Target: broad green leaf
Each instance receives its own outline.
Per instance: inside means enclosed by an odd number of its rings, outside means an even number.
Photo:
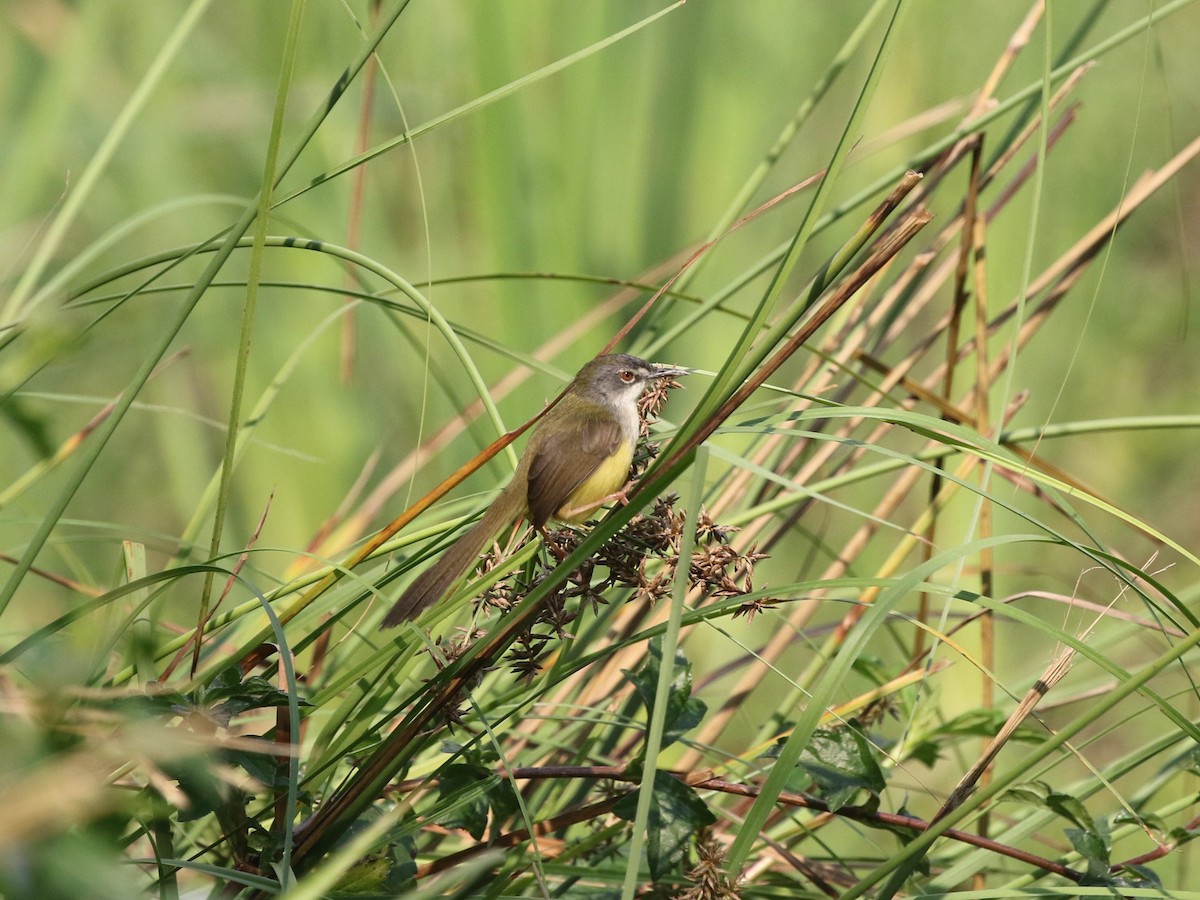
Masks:
[[[647,854],[651,877],[656,880],[680,868],[689,841],[696,832],[717,820],[694,790],[666,772],[658,771],[655,775],[652,801],[648,823]],[[636,816],[638,793],[632,792],[622,797],[613,808],[613,814],[632,823]]]
[[[703,701],[691,696],[692,683],[691,665],[682,651],[678,650],[675,656],[674,669],[664,722],[664,732],[662,746],[666,747],[702,721],[707,709]],[[648,656],[644,665],[636,674],[624,673],[634,686],[638,696],[648,712],[652,709],[662,660],[662,649],[660,639],[650,642]]]
[[[847,804],[859,791],[867,791],[870,796],[869,807],[877,803],[879,794],[885,786],[883,775],[864,736],[853,724],[849,726],[833,729],[818,729],[799,759],[799,766],[812,777],[819,793],[829,804],[831,809],[836,810]]]

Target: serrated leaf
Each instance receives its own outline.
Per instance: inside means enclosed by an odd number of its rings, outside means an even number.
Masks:
[[[1056,791],[1051,791],[1044,801],[1047,808],[1077,825],[1082,830],[1095,834],[1098,830],[1096,821],[1091,817],[1082,803],[1074,796]]]
[[[221,757],[224,761],[242,768],[254,779],[266,788],[273,790],[285,790],[289,782],[288,767],[274,757],[267,754],[240,750],[227,750],[222,752]]]
[[[184,709],[198,710],[223,728],[235,717],[250,710],[288,706],[289,696],[262,676],[250,676],[243,680],[240,668],[235,665],[220,670],[208,684],[202,686],[185,699],[183,705]],[[311,705],[305,701],[298,700],[301,706]]]
[[[1196,836],[1195,831],[1185,826],[1176,826],[1165,832],[1166,836],[1164,843],[1168,843],[1180,845],[1192,841]]]
[[[489,789],[487,795],[493,821],[498,823],[509,820],[519,809],[519,802],[513,785],[507,778],[499,778]]]
[[[693,789],[667,773],[658,771],[654,778],[649,816],[647,822],[647,860],[652,878],[657,880],[679,869],[692,836],[702,828],[715,823],[716,818]],[[613,807],[613,813],[626,821],[635,822],[639,792],[631,792],[620,799]]]
[[[798,763],[813,779],[820,794],[834,811],[845,805],[859,792],[865,790],[871,795],[872,801],[877,801],[879,793],[885,788],[885,780],[865,738],[857,728],[845,727],[836,729],[819,729],[801,755]]]
[[[252,676],[244,681],[237,690],[230,692],[229,698],[217,705],[217,709],[231,718],[253,709],[271,708],[287,706],[289,701],[288,695],[260,676]],[[304,701],[299,702],[304,705]]]
[[[802,793],[814,791],[814,780],[807,770],[799,766],[792,769],[788,774],[785,780],[785,790],[795,793]]]
[[[1044,798],[1035,792],[1024,788],[1015,788],[1005,791],[1002,795],[1001,800],[1005,801],[1020,802],[1038,806],[1044,806]]]
[[[1028,782],[1005,792],[1004,799],[1021,801],[1044,808],[1066,819],[1083,832],[1098,836],[1103,843],[1108,843],[1109,826],[1106,821],[1093,819],[1081,801],[1072,795],[1059,792],[1044,782]]]
[[[691,666],[681,649],[677,651],[664,719],[664,732],[661,746],[665,747],[702,722],[707,710],[706,703],[691,696],[692,685]],[[662,659],[662,647],[661,640],[650,641],[649,653],[643,666],[636,674],[624,673],[633,685],[648,714],[653,710]]]
[[[163,772],[175,780],[188,801],[185,805],[179,805],[178,821],[183,822],[193,821],[223,808],[228,801],[223,783],[214,775],[207,761],[196,757],[168,761],[160,764]]]
[[[1195,774],[1200,775],[1200,746],[1193,749],[1180,760],[1183,770]]]
[[[1163,891],[1163,885],[1157,874],[1144,865],[1124,866],[1120,871],[1123,877],[1115,879],[1118,886],[1158,890]]]
[[[218,671],[207,684],[201,686],[195,691],[194,698],[197,703],[213,703],[231,694],[238,689],[241,683],[241,669],[236,665],[229,665]]]
[[[1168,826],[1161,816],[1151,813],[1144,813],[1132,814],[1122,809],[1111,818],[1114,825],[1131,824],[1157,831],[1165,834],[1168,830]]]
[[[889,832],[898,838],[902,845],[907,845],[917,838],[920,832],[912,828],[868,819],[863,821],[862,824],[874,829]],[[919,859],[914,861],[915,871],[928,877],[932,869],[928,855],[922,854]],[[896,812],[899,816],[919,818],[902,802]]]
[[[486,832],[490,814],[492,821],[499,822],[509,819],[520,806],[512,784],[506,779],[498,777],[489,767],[469,762],[456,762],[444,766],[439,772],[439,795],[451,807],[439,819],[440,824],[450,828],[462,828],[477,840],[481,840]]]
[[[1073,847],[1087,863],[1083,884],[1091,886],[1108,886],[1114,882],[1109,869],[1109,849],[1103,837],[1094,831],[1069,827],[1065,832]]]
[[[884,666],[881,660],[875,656],[865,656],[854,659],[852,666],[853,671],[864,676],[874,684],[879,685],[885,684],[893,678],[890,670]]]
[[[936,729],[936,734],[973,737],[994,737],[1003,726],[1007,716],[1000,709],[975,709],[955,716],[939,725]]]
[[[346,873],[326,896],[332,898],[355,897],[390,897],[403,896],[415,888],[417,869],[415,861],[415,842],[410,835],[393,840],[381,853],[373,854],[362,859]],[[351,825],[335,844],[344,848],[379,819],[379,810],[368,809],[362,817]]]
[[[1041,807],[1046,807],[1046,796],[1051,792],[1051,788],[1043,782],[1027,782],[1009,789],[1000,796],[1003,801],[1017,801],[1027,803]]]
[[[450,809],[438,818],[439,823],[449,828],[462,828],[477,840],[482,840],[487,826],[489,806],[488,792],[496,777],[485,769],[464,763],[450,763],[439,769],[439,797],[450,805]]]
[[[922,763],[927,767],[932,768],[940,758],[942,748],[940,744],[933,740],[923,740],[907,748],[908,757]]]

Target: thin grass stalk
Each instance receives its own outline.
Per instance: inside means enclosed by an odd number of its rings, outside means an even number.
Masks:
[[[830,295],[821,307],[810,316],[798,330],[779,346],[774,355],[730,397],[702,429],[684,442],[685,449],[705,439],[758,389],[803,343],[896,255],[928,220],[927,214],[920,211],[910,216],[885,237],[856,271],[830,290]],[[882,224],[886,216],[920,180],[913,174],[899,186],[870,220],[877,227]],[[629,661],[615,653],[608,663],[609,676]],[[601,677],[593,683],[602,685],[608,679]],[[769,338],[765,343],[772,345],[776,340]],[[672,459],[663,465],[674,464]],[[861,240],[861,233],[854,240]]]
[[[903,296],[903,284],[916,279],[916,273],[923,272],[927,264],[932,261],[932,256],[922,255],[913,265],[908,268],[888,295],[893,302]],[[950,266],[948,262],[942,269],[941,276],[927,282],[924,290],[918,295],[921,302],[907,304],[908,315],[913,315],[933,298],[934,292],[943,278],[949,274]],[[831,444],[817,451],[804,470],[797,474],[797,481],[804,483],[814,476],[822,461],[835,452],[836,446]],[[856,347],[855,342],[847,336],[839,335],[827,342],[832,348],[833,358],[848,360],[853,354],[842,351]],[[943,230],[934,243],[936,247],[944,247],[961,223],[961,217],[955,217]],[[900,381],[894,376],[888,379],[875,396],[883,400],[884,393]],[[894,337],[899,334],[901,318],[897,317],[890,334]],[[891,303],[885,302],[878,306],[880,314],[885,314]],[[918,358],[914,355],[905,363],[905,368],[911,368]],[[824,387],[820,383],[810,390],[815,393],[824,393]],[[947,158],[942,165],[953,165],[956,160]],[[844,433],[848,433],[855,423],[847,423]],[[995,204],[990,212],[995,215],[1000,207]],[[747,535],[738,535],[737,540],[745,540]],[[798,383],[808,383],[806,378]],[[933,334],[941,332],[939,327]]]
[[[986,251],[986,223],[982,218],[976,220],[972,229],[973,237],[976,342],[975,401],[976,427],[985,435],[992,435],[991,418],[989,407],[992,384],[988,377],[988,349],[986,337],[989,291]],[[981,661],[987,673],[996,672],[995,622],[989,610],[980,620]],[[987,477],[990,471],[987,467],[980,469],[978,532],[986,540],[994,535],[992,506],[987,497]],[[988,596],[995,596],[994,562],[991,546],[985,546],[980,555],[980,592]],[[995,708],[994,682],[986,672],[981,678],[981,709],[990,711]],[[991,834],[990,814],[985,810],[977,825],[977,833],[984,835]],[[985,887],[983,873],[978,873],[973,881],[977,890]],[[985,786],[992,780],[989,768],[981,774],[981,783]]]
[[[33,293],[35,287],[93,190],[140,113],[164,78],[208,7],[210,0],[193,0],[167,39],[82,172],[75,188],[68,192],[62,206],[38,246],[9,297],[0,318],[0,333],[14,327],[49,295],[44,291]]]
[[[143,360],[109,418],[98,428],[90,445],[84,452],[75,471],[70,475],[54,500],[49,503],[44,517],[27,544],[25,551],[0,591],[0,616],[4,612],[36,557],[41,551],[65,510],[149,377],[234,249],[237,242],[250,227],[257,213],[257,197],[245,209],[183,300],[175,317],[155,341],[145,348]],[[407,4],[408,0],[398,0],[395,8],[346,70],[344,82],[335,89],[324,107],[312,116],[291,150],[277,169],[279,179],[290,169],[352,78]]]
[[[476,98],[413,128],[406,129],[403,133],[363,153],[356,155],[313,178],[304,185],[280,197],[276,205],[283,205],[325,183],[351,171],[391,150],[413,141],[425,134],[469,114],[476,113],[504,98],[528,86],[566,69],[627,38],[683,6],[686,0],[677,0],[666,7],[599,41]],[[353,77],[362,63],[356,60],[356,64],[346,74]],[[369,45],[369,54],[375,51],[376,43]],[[385,30],[391,23],[384,23]]]
[[[360,154],[367,149],[373,117],[375,89],[380,62],[377,55],[372,55],[364,67],[362,77],[362,92],[355,144],[355,151]],[[361,248],[361,230],[368,169],[365,165],[355,170],[350,189],[347,215],[346,246],[357,253]],[[343,301],[342,331],[340,349],[340,377],[345,384],[352,378],[356,347],[356,320],[353,308],[355,297],[347,296]],[[371,0],[368,14],[373,22],[377,21],[382,0]],[[346,278],[347,286],[352,286],[352,278],[347,274]]]
[[[219,555],[235,460],[250,347],[258,295],[258,281],[261,276],[273,186],[275,182],[285,112],[295,65],[304,7],[304,0],[293,0],[283,47],[272,118],[269,131],[252,237],[249,266],[233,380],[232,391],[208,552],[208,557],[213,560]],[[204,578],[197,617],[196,635],[200,634],[208,617],[213,575],[209,572]],[[201,641],[196,640],[190,669],[193,676],[199,668]]]
[[[1105,696],[1096,699],[1083,714],[1028,752],[1017,770],[1008,772],[971,796],[968,802],[948,812],[919,837],[878,866],[843,895],[848,900],[854,900],[885,878],[889,878],[889,888],[893,885],[892,876],[911,869],[914,862],[924,855],[946,829],[978,811],[1018,780],[1024,780],[1031,769],[1066,745],[1075,735],[1119,706],[1135,692],[1147,692],[1147,683],[1165,669],[1177,665],[1186,653],[1200,644],[1200,629],[1196,629],[1136,673],[1122,673],[1123,678],[1119,686]],[[1059,637],[1076,651],[1101,664],[1107,662],[1090,651],[1086,644],[1060,632]],[[1190,731],[1190,723],[1179,722]],[[1169,705],[1161,708],[1165,713],[1170,711]],[[994,540],[986,542],[974,542],[997,544]]]
[[[305,823],[298,835],[297,862],[319,853],[369,805],[415,750],[413,743],[439,711],[464,687],[473,674],[499,656],[514,638],[532,622],[541,604],[560,583],[658,493],[690,467],[693,456],[689,453],[673,456],[671,466],[659,469],[652,479],[648,473],[630,495],[628,505],[615,509],[599,522],[587,538],[534,588],[520,605],[462,656],[435,677],[417,699],[418,703],[341,792],[327,800],[314,816]]]
[[[817,328],[911,239],[929,218],[914,214],[850,277],[830,294],[829,298],[798,332],[779,349],[762,372],[732,396],[706,426],[679,450],[666,452],[665,457],[649,470],[632,495],[630,505],[607,516],[579,548],[531,592],[518,611],[504,621],[504,629],[495,637],[476,645],[461,661],[444,671],[455,673],[440,696],[432,697],[391,736],[388,743],[372,762],[361,768],[354,787],[326,803],[321,814],[309,821],[301,832],[296,851],[299,860],[325,842],[335,821],[345,822],[375,794],[406,757],[402,749],[425,725],[433,711],[457,690],[458,671],[468,672],[480,660],[492,659],[533,615],[539,602],[557,583],[556,574],[564,575],[588,557],[583,555],[604,540],[639,509],[632,500],[659,490],[690,464],[694,446],[710,433]]]
[[[680,541],[679,558],[682,562],[676,569],[666,628],[662,639],[659,675],[645,738],[642,768],[642,776],[622,891],[622,900],[633,900],[638,885],[642,854],[654,792],[655,775],[658,769],[658,758],[662,745],[668,702],[674,678],[675,653],[679,640],[685,597],[689,590],[690,562],[695,544],[696,530],[708,461],[708,448],[699,447],[691,473],[692,481],[685,522]]]
[[[705,420],[720,410],[721,402],[733,385],[745,380],[745,376],[756,369],[778,338],[769,333],[760,339],[760,332],[767,323],[806,244],[822,211],[828,192],[836,181],[851,141],[856,138],[859,123],[882,73],[891,44],[891,37],[904,5],[897,3],[872,61],[872,65],[828,164],[825,176],[818,185],[812,201],[805,213],[787,251],[780,262],[762,299],[755,307],[750,321],[733,344],[725,362],[691,416],[680,428],[686,437]],[[784,317],[786,324],[776,326],[775,332],[786,332],[805,310],[795,309]]]

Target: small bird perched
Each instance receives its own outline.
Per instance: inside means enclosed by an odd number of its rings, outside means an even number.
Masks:
[[[390,628],[410,619],[441,598],[500,531],[522,516],[540,531],[550,519],[578,523],[622,489],[629,474],[639,430],[637,402],[647,384],[658,379],[687,373],[687,369],[649,362],[627,354],[600,355],[585,365],[534,429],[512,479],[479,520],[408,587],[383,620],[381,628]]]

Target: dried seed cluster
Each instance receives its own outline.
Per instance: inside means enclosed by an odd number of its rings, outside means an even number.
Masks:
[[[685,876],[690,886],[674,896],[674,900],[736,900],[741,896],[738,890],[738,883],[730,880],[725,870],[725,855],[724,848],[713,836],[710,830],[706,828],[698,834],[696,846],[698,862]]]
[[[435,651],[431,655],[437,669],[441,671],[465,654],[486,632],[479,628],[457,629],[452,639],[445,639],[439,635],[434,644]],[[475,674],[442,708],[441,714],[447,725],[463,725],[464,705],[467,701],[467,693],[478,686],[488,668],[484,668]]]
[[[639,515],[576,570],[545,601],[534,624],[511,645],[507,663],[521,676],[531,676],[539,670],[544,651],[552,641],[572,638],[569,627],[584,604],[590,603],[596,612],[617,591],[632,590],[631,601],[652,604],[669,593],[674,580],[685,513],[674,508],[678,498],[670,495],[657,499],[649,513]],[[699,517],[695,545],[688,570],[689,588],[710,597],[739,596],[751,591],[754,564],[765,556],[752,549],[742,555],[727,543],[733,528],[717,524],[703,511]],[[480,598],[481,605],[507,611],[545,578],[545,567],[527,575],[518,574],[495,585]],[[548,542],[562,557],[575,550],[584,535],[567,527],[550,532]],[[489,569],[497,563],[491,558],[483,564]],[[756,609],[761,604],[747,604]]]

